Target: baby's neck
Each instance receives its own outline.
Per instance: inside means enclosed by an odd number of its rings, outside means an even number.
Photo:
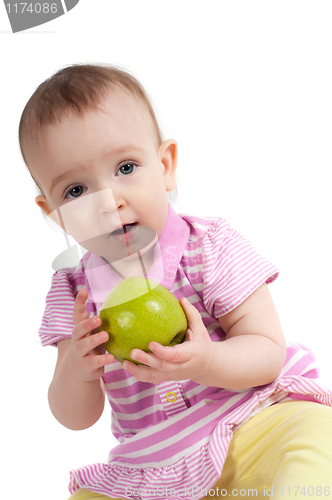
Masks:
[[[154,251],[154,247],[152,247],[142,255],[138,253],[136,258],[129,260],[121,260],[114,262],[112,262],[111,267],[124,279],[135,276],[142,277],[147,277],[147,274],[151,267],[153,263]]]

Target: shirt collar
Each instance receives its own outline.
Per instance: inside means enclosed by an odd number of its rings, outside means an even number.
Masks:
[[[168,214],[165,226],[155,246],[155,256],[154,263],[147,274],[149,278],[159,283],[170,290],[173,288],[177,270],[189,237],[190,231],[188,223],[178,214],[174,210],[170,204],[168,204]],[[122,277],[112,269],[110,265],[104,261],[101,257],[90,252],[85,261],[84,266],[86,277],[86,286],[89,296],[89,301],[95,303],[96,310],[99,311],[106,297],[111,289],[122,280]]]

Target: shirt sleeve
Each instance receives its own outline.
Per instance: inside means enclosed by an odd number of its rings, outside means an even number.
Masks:
[[[223,219],[217,219],[210,224],[203,238],[202,245],[203,273],[203,301],[208,312],[217,318],[224,315],[234,309],[239,305],[261,285],[265,282],[270,283],[277,278],[279,271],[271,262],[258,253],[249,241],[230,226],[229,222]]]
[[[46,297],[46,304],[39,333],[42,345],[43,346],[51,345],[56,346],[58,341],[71,337],[72,331],[74,327],[73,318],[73,308],[75,300],[75,294],[67,273],[63,269],[53,274],[51,287]]]

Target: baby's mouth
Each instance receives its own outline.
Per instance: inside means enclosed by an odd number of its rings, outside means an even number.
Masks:
[[[132,228],[136,226],[137,225],[136,221],[135,223],[127,224],[126,224],[119,228],[113,231],[111,234],[113,236],[123,235],[130,232]]]

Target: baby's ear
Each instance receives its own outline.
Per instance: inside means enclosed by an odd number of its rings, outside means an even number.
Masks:
[[[35,203],[49,216],[52,211],[52,210],[45,196],[43,195],[39,195],[35,198]]]
[[[35,202],[46,214],[48,216],[58,225],[63,229],[64,229],[63,225],[60,220],[59,215],[57,210],[52,210],[52,209],[49,204],[46,197],[43,195],[39,195],[35,198]]]
[[[169,139],[160,145],[159,152],[160,160],[164,167],[164,177],[166,189],[168,191],[172,191],[175,186],[175,175],[177,164],[177,160],[178,152],[177,143],[175,140]]]

